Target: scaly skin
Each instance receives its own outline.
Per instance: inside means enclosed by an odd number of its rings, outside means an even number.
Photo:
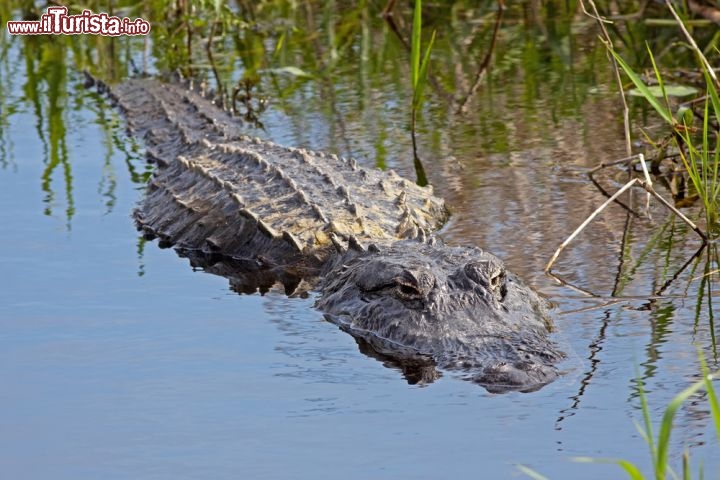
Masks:
[[[477,248],[457,247],[424,244],[412,241],[401,241],[380,249],[380,253],[366,253],[330,266],[319,289],[322,293],[316,304],[328,319],[356,337],[361,337],[376,351],[385,355],[400,357],[399,364],[422,357],[432,358],[435,364],[442,369],[456,372],[494,392],[512,390],[531,391],[555,379],[558,374],[554,364],[564,357],[546,337],[552,327],[545,306],[546,302],[505,269],[500,259]]]
[[[228,278],[237,292],[266,291],[279,281],[289,294],[301,294],[313,288],[320,292],[316,305],[330,321],[356,337],[362,351],[401,368],[410,382],[429,382],[441,375],[436,368],[456,372],[493,392],[535,390],[558,376],[555,364],[564,357],[547,335],[552,329],[544,301],[505,269],[500,259],[477,248],[446,246],[431,234],[445,222],[448,214],[443,201],[433,196],[431,187],[420,187],[390,172],[361,168],[353,159],[282,146],[243,135],[239,123],[200,95],[181,86],[148,79],[132,79],[110,89],[94,79],[88,80],[118,103],[127,120],[129,131],[146,144],[148,157],[159,167],[149,184],[147,194],[134,214],[138,225],[148,238],[159,237],[161,247],[173,246],[194,265]]]

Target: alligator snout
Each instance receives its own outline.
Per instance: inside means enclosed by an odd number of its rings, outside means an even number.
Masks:
[[[482,372],[471,377],[473,381],[484,386],[490,393],[501,393],[512,390],[517,390],[523,392],[529,392],[537,390],[558,377],[558,373],[557,369],[550,365],[541,362],[523,361],[515,362],[500,362],[485,367]]]

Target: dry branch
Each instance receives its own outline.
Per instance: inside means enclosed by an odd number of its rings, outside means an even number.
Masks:
[[[708,237],[699,227],[686,216],[655,191],[652,185],[652,181],[650,177],[643,154],[638,154],[637,157],[642,167],[644,179],[634,178],[629,181],[592,213],[588,217],[558,248],[544,269],[546,273],[550,273],[552,266],[566,246],[600,213],[611,203],[617,199],[620,195],[636,184],[640,186],[647,192],[656,198],[666,207],[676,215],[701,237],[703,245],[707,243]],[[625,160],[633,161],[634,157]],[[610,164],[616,164],[615,162]]]

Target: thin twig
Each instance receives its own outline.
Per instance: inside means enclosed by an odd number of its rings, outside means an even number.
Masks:
[[[632,156],[632,145],[630,129],[629,109],[624,92],[622,79],[617,62],[612,54],[608,56],[612,64],[619,90],[623,107],[624,132],[626,143],[626,152],[628,156]],[[593,0],[587,0],[592,8],[593,14],[590,14],[585,7],[584,2],[581,0],[581,5],[584,13],[597,21],[602,34],[602,41],[611,52],[614,51],[613,44],[604,23],[613,23],[601,17]]]
[[[637,155],[634,155],[610,162],[602,162],[587,173],[590,180],[603,195],[609,198],[611,196],[594,177],[594,174],[601,169],[608,167],[626,163],[628,163],[628,168],[641,158]],[[615,203],[637,218],[642,216],[632,208],[616,198]]]
[[[667,6],[674,17],[686,38],[691,45],[703,64],[706,70],[719,88],[720,84],[713,68],[697,45],[695,41],[688,31],[669,0],[664,0]]]
[[[617,165],[626,163],[631,162],[630,164],[634,163],[633,160],[639,161],[639,155],[635,154],[621,159],[609,162],[602,162],[598,165],[589,171],[590,175],[604,168]]]
[[[549,273],[552,266],[560,254],[569,243],[603,210],[618,197],[636,183],[640,181],[637,177],[628,182],[598,208],[560,245],[551,259],[545,267],[545,272]]]
[[[708,240],[707,235],[691,220],[666,200],[666,199],[656,192],[652,185],[652,181],[649,174],[645,160],[643,155],[639,153],[638,158],[642,166],[644,179],[634,178],[629,181],[592,213],[558,248],[548,263],[545,268],[545,273],[549,275],[552,266],[566,246],[601,212],[611,203],[614,201],[623,193],[636,183],[640,186],[647,192],[659,200],[662,204],[676,215],[701,237],[704,246]]]
[[[569,288],[587,297],[594,298],[600,297],[601,296],[589,290],[579,287],[575,285],[569,281],[558,275],[553,272],[548,271],[547,275],[554,279],[561,286]]]
[[[456,111],[458,114],[463,115],[467,112],[469,103],[472,98],[477,92],[481,84],[487,73],[490,62],[494,51],[496,47],[499,29],[502,22],[505,9],[504,0],[497,0],[498,6],[498,12],[495,23],[489,48],[480,64],[476,74],[474,83],[463,100],[462,101]]]
[[[704,243],[707,243],[708,239],[707,235],[693,222],[653,189],[652,185],[648,185],[645,181],[636,179],[638,184],[660,201],[665,206],[679,217],[684,222],[700,236]]]
[[[603,186],[595,179],[591,171],[588,176],[593,184],[600,192],[602,194],[606,197],[611,197],[611,194],[607,192]],[[630,207],[623,202],[618,199],[615,199],[616,204],[625,210],[636,218],[640,218],[642,214],[640,214]]]
[[[613,306],[620,303],[625,303],[629,301],[629,300],[621,298],[613,299],[601,304],[592,306],[569,310],[559,312],[559,315],[577,314],[586,312],[605,308]]]
[[[652,181],[650,177],[644,157],[645,156],[641,153],[637,155],[642,168],[645,179],[645,181],[651,188],[652,186]]]
[[[391,17],[393,14],[393,9],[396,2],[396,0],[389,0],[388,2],[381,13],[381,17],[384,18]]]
[[[693,281],[704,278],[708,277],[715,274],[720,273],[720,269],[715,269],[703,274],[703,275],[696,276],[690,279]]]

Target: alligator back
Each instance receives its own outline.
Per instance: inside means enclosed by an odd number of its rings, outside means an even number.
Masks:
[[[335,250],[359,244],[412,238],[423,239],[446,220],[447,212],[442,200],[433,196],[431,187],[419,187],[394,173],[360,167],[354,160],[302,149],[290,148],[243,135],[240,122],[197,93],[178,85],[164,84],[152,79],[133,79],[111,88],[110,95],[124,111],[130,132],[144,141],[149,158],[159,166],[135,215],[138,223],[148,237],[159,237],[162,245],[237,258],[258,258],[270,264],[289,264],[300,260],[319,265]]]

